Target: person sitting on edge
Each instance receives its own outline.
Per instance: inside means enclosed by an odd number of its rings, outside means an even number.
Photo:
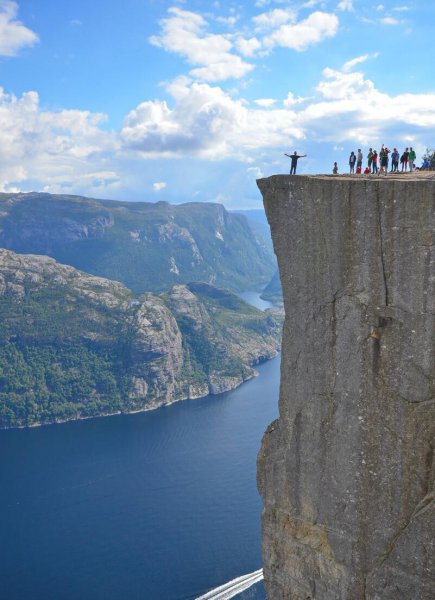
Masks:
[[[428,159],[424,159],[423,164],[422,162],[421,170],[428,170],[429,168],[429,163]]]
[[[409,163],[409,170],[411,173],[414,169],[414,162],[416,158],[416,154],[412,147],[411,148],[410,146],[408,159]]]
[[[290,155],[286,153],[283,153],[291,159],[291,162],[290,175],[295,174],[296,174],[297,162],[299,158],[305,157],[308,155],[298,155],[296,151],[294,151],[293,155]]]
[[[357,158],[357,169],[359,166],[360,170],[362,167],[363,155],[361,149],[358,149]]]
[[[355,171],[356,154],[352,151],[349,158],[350,174],[354,173]]]
[[[367,166],[364,171],[364,173],[365,175],[370,174],[371,171],[370,170],[369,166]]]
[[[338,167],[337,162],[334,162],[334,164],[332,172],[334,174],[338,174]]]

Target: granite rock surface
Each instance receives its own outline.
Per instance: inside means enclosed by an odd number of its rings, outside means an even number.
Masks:
[[[262,496],[263,564],[268,600],[432,600],[435,588],[434,547],[435,532],[434,489],[435,368],[434,361],[435,306],[435,176],[422,174],[390,177],[275,176],[259,180],[279,265],[286,313],[283,335],[279,418],[266,429],[258,459],[258,486]]]

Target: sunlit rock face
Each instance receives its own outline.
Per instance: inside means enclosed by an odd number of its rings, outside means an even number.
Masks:
[[[435,307],[435,176],[428,173],[393,177],[276,176],[259,180],[279,265],[286,313],[283,337],[279,418],[266,431],[258,459],[258,486],[263,499],[263,564],[268,600],[433,599],[434,589],[434,434],[435,416],[434,369]]]

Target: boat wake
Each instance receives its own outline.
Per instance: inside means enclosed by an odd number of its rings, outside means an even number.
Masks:
[[[240,593],[248,589],[253,585],[263,580],[263,568],[256,571],[236,578],[212,590],[201,596],[196,598],[196,600],[228,600],[234,597]]]

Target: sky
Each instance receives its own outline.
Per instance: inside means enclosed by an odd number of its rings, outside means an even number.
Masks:
[[[435,146],[435,71],[432,58],[435,9],[433,0],[390,0],[383,4],[366,0],[249,1],[155,0],[0,0],[0,192],[40,191],[133,201],[220,202],[230,209],[260,208],[262,203],[255,179],[289,171],[289,160],[283,153],[307,154],[299,160],[298,173],[330,173],[335,160],[341,172],[347,172],[349,152],[387,145],[401,150],[412,145],[417,151],[417,165],[426,148]]]

